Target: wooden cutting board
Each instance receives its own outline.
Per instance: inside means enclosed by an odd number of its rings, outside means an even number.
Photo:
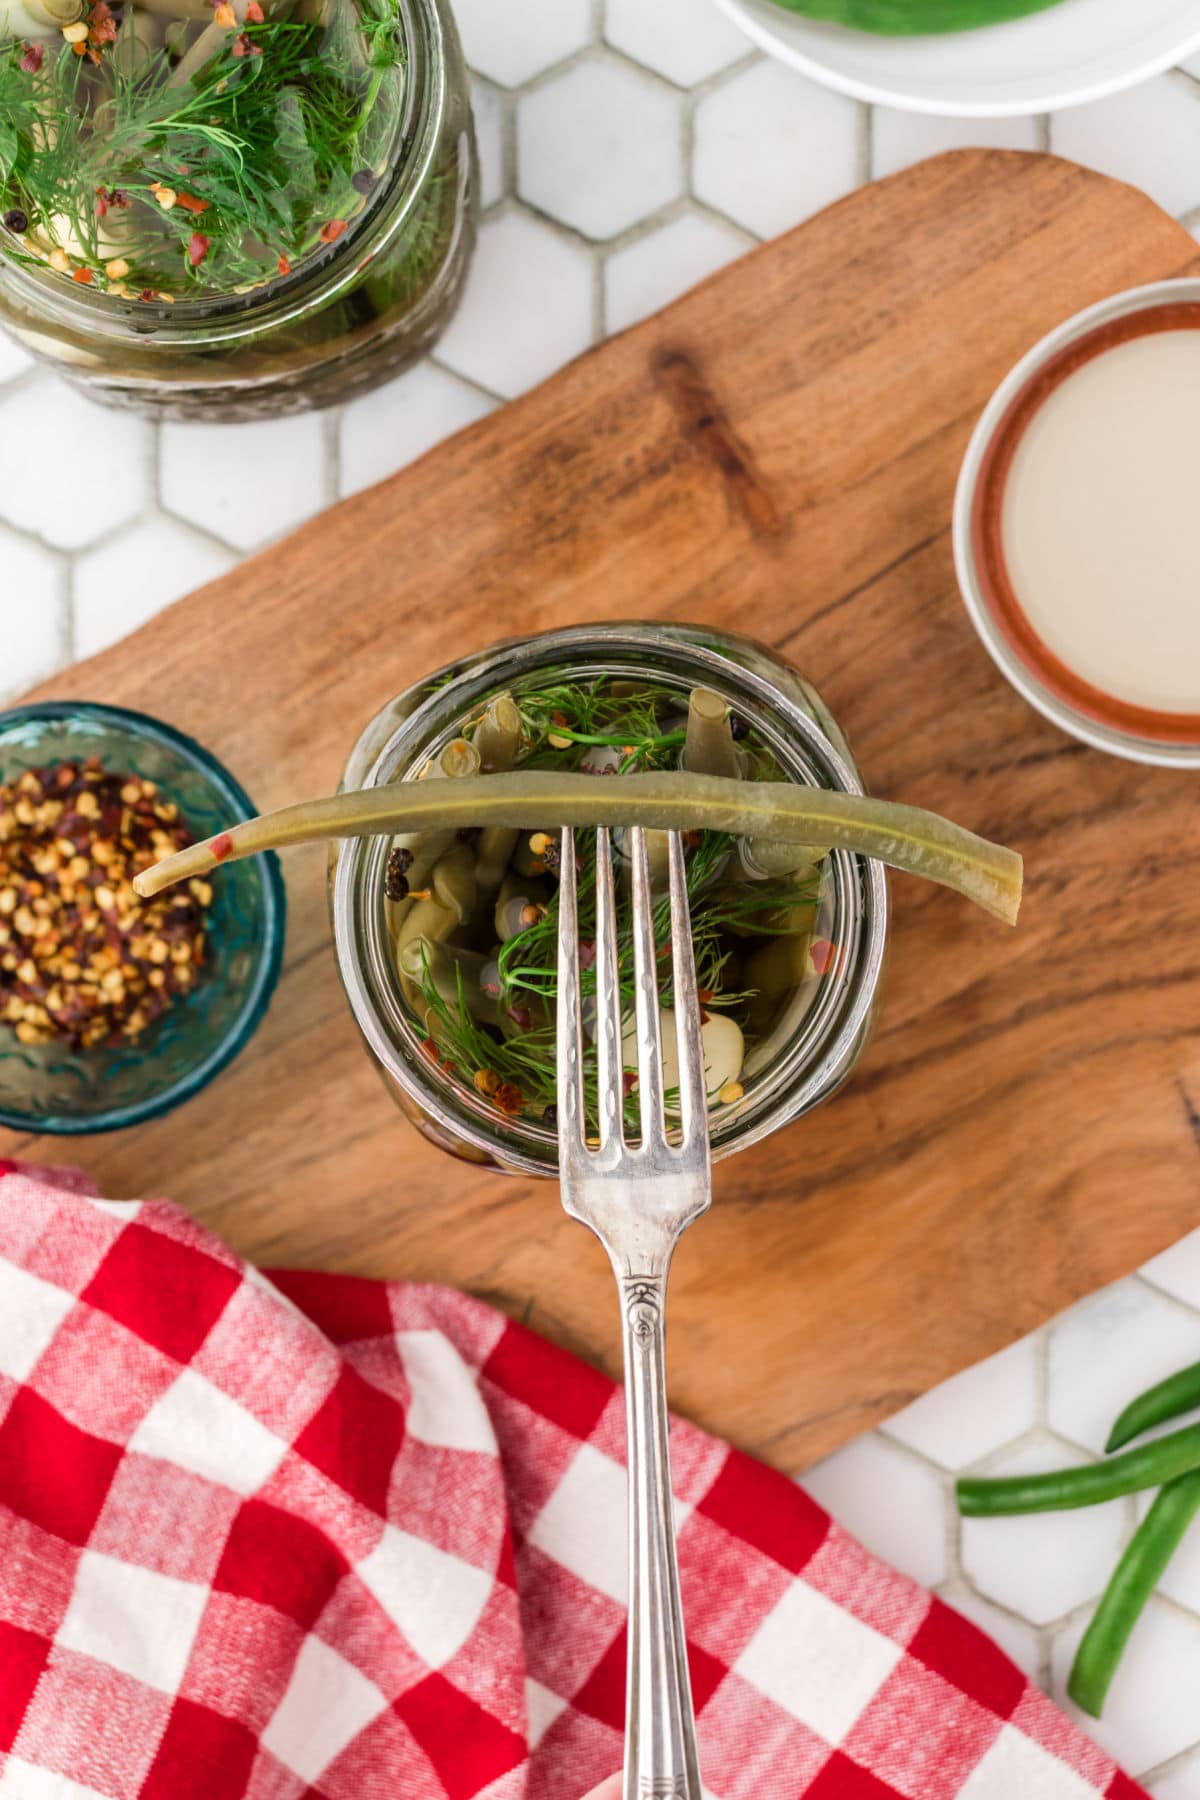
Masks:
[[[1200,822],[1192,778],[1106,759],[1059,734],[1005,686],[974,637],[956,593],[948,528],[955,475],[971,426],[998,379],[1044,330],[1119,287],[1200,271],[1195,243],[1141,194],[1048,156],[966,151],[935,159],[855,195],[710,279],[668,310],[587,355],[540,388],[161,615],[130,639],[46,684],[39,694],[113,700],[159,713],[213,747],[265,807],[333,789],[358,728],[394,692],[455,654],[505,635],[596,618],[671,617],[757,632],[814,677],[848,730],[871,788],[943,811],[1025,852],[1029,879],[1022,925],[1012,933],[940,890],[897,879],[888,995],[877,1038],[851,1087],[815,1115],[717,1170],[715,1208],[683,1241],[673,1282],[671,1395],[682,1410],[792,1471],[1200,1223]],[[208,1092],[165,1121],[69,1147],[113,1196],[168,1192],[258,1261],[448,1282],[473,1290],[616,1371],[618,1314],[599,1246],[562,1215],[553,1186],[478,1172],[426,1146],[398,1116],[356,1038],[330,954],[320,847],[286,857],[291,914],[285,978],[254,1045]],[[61,1161],[62,1142],[6,1138],[0,1152]]]

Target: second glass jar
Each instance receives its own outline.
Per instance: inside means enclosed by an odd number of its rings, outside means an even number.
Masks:
[[[454,311],[474,243],[477,176],[467,77],[455,26],[445,0],[309,0],[267,2],[227,0],[223,10],[246,22],[188,82],[175,87],[188,53],[171,70],[165,49],[136,79],[106,66],[118,45],[101,45],[95,72],[85,64],[71,94],[91,83],[101,98],[77,101],[87,132],[71,180],[88,191],[77,221],[51,212],[52,196],[34,217],[32,175],[18,173],[38,155],[39,115],[30,102],[29,151],[7,179],[0,159],[0,321],[24,347],[99,400],[166,417],[242,420],[343,402],[404,368],[432,345]],[[282,173],[312,168],[320,117],[303,113],[304,69],[320,63],[321,19],[335,15],[357,62],[387,53],[387,142],[373,143],[375,162],[351,169],[357,154],[354,115],[339,120],[338,202],[346,216],[328,219],[288,191],[276,210],[312,247],[292,258],[258,235],[221,239],[222,201],[236,217],[238,187],[262,178],[229,143],[204,160],[204,132],[219,129],[208,117],[191,119],[210,91],[231,114],[219,130],[236,141],[240,116],[230,102],[236,81],[263,88],[274,53],[295,55],[298,73],[281,84],[275,154]],[[92,219],[88,171],[108,167],[103,109],[120,99],[141,124],[135,163],[110,156],[128,186],[96,188],[103,220]],[[141,285],[136,250],[169,230],[179,236],[178,275],[171,292]],[[47,85],[50,103],[60,104],[58,58],[75,61],[57,33],[55,44],[33,45],[34,70],[18,78]],[[157,0],[191,31],[202,0]],[[199,132],[200,160],[177,167],[162,160],[170,146],[188,146]],[[334,96],[354,107],[354,80],[376,80],[369,59]],[[150,106],[171,101],[170,136],[144,118]],[[227,289],[217,284],[218,264],[232,272],[245,262],[244,277]],[[87,20],[108,13],[107,0],[89,0]],[[0,43],[0,56],[20,57],[21,45]],[[295,149],[284,159],[288,130],[296,132]],[[305,32],[307,62],[294,49]]]

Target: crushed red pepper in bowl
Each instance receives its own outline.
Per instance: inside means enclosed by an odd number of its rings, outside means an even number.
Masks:
[[[161,857],[194,841],[178,807],[151,780],[106,769],[99,756],[25,770],[0,788],[0,1019],[26,1046],[61,1040],[76,1050],[132,1042],[200,979],[205,964],[207,915],[212,888],[203,879],[147,903],[134,895],[132,877]]]

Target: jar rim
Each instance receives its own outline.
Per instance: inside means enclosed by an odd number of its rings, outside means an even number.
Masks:
[[[638,658],[655,655],[660,680],[667,646],[689,662],[682,674],[726,692],[767,740],[795,780],[820,773],[812,783],[861,794],[859,775],[816,722],[780,688],[711,642],[688,641],[690,627],[626,624],[577,627],[507,642],[425,678],[426,696],[390,733],[361,775],[361,786],[379,786],[424,762],[440,728],[448,733],[474,703],[514,680],[513,658],[529,657],[519,672],[530,673],[547,662],[576,662],[581,675],[601,672],[588,661],[619,674],[639,672]],[[352,1011],[374,1058],[415,1107],[488,1159],[529,1174],[554,1175],[557,1165],[554,1132],[532,1121],[504,1119],[465,1086],[444,1081],[420,1048],[421,1034],[406,1012],[388,945],[383,893],[387,838],[352,839],[335,847],[330,892],[336,958]],[[881,863],[837,849],[830,854],[834,910],[832,970],[778,1058],[748,1085],[745,1098],[726,1118],[716,1114],[711,1136],[714,1160],[755,1143],[832,1092],[847,1071],[869,1024],[882,972],[888,912],[886,877]]]
[[[65,280],[51,269],[17,260],[0,245],[0,282],[11,282],[28,304],[41,305],[73,328],[125,338],[132,328],[151,347],[156,341],[173,351],[193,344],[210,347],[280,329],[307,313],[315,303],[332,300],[357,280],[364,265],[380,256],[404,228],[437,156],[441,122],[448,102],[444,26],[436,0],[396,0],[407,49],[405,115],[397,131],[403,154],[344,234],[323,254],[308,257],[285,276],[277,276],[249,292],[145,302]]]

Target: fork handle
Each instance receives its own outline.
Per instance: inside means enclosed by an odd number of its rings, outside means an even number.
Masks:
[[[623,1298],[623,1339],[628,1438],[629,1502],[629,1607],[624,1800],[702,1800],[695,1729],[679,1591],[670,1483],[664,1323],[666,1272],[651,1274],[618,1272]]]

